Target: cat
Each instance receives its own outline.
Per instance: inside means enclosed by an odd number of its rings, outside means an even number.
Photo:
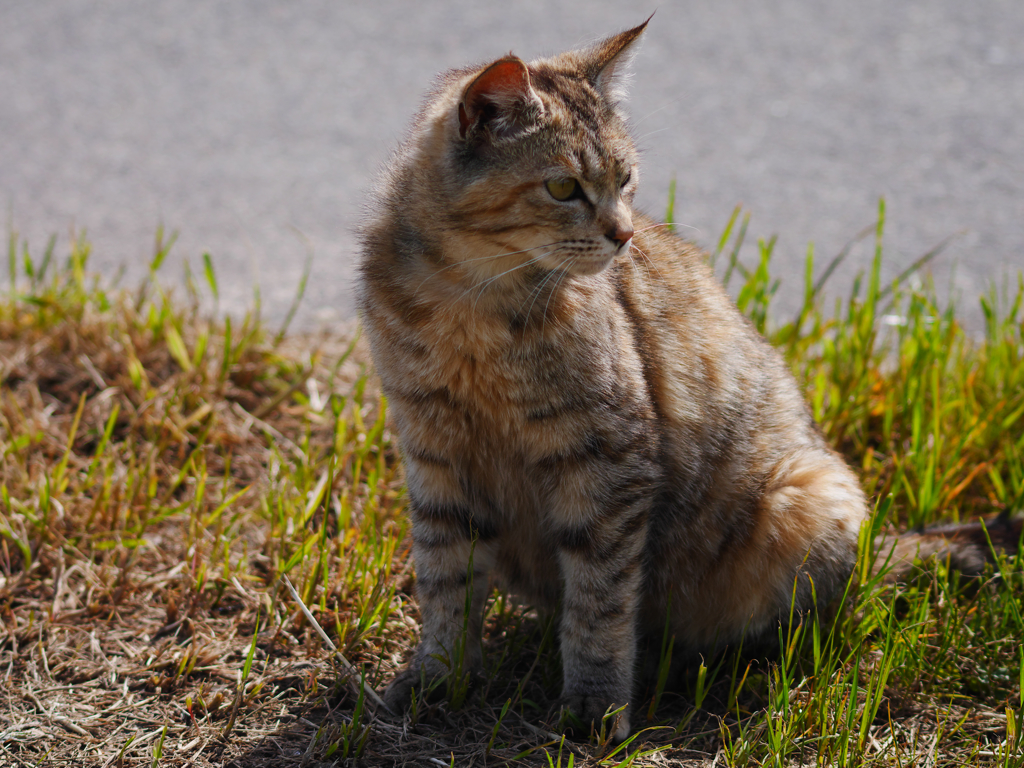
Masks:
[[[559,607],[563,680],[562,705],[585,723],[599,722],[607,710],[632,704],[640,650],[670,624],[678,654],[691,658],[740,641],[775,636],[780,620],[828,602],[845,586],[855,564],[859,531],[868,514],[867,500],[853,472],[825,441],[785,363],[737,309],[709,269],[704,253],[632,208],[639,180],[637,153],[622,111],[624,72],[648,22],[586,48],[527,63],[511,54],[486,65],[443,73],[378,184],[362,234],[359,298],[361,317],[400,444],[408,491],[422,633],[415,655],[384,692],[384,701],[394,711],[408,708],[413,688],[444,675],[461,642],[467,669],[480,667],[482,611],[493,581],[529,602]],[[631,732],[628,706],[613,725],[618,741]]]

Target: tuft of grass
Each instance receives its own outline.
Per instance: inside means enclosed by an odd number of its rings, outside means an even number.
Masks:
[[[200,308],[220,293],[212,258],[205,253],[198,282],[189,270],[184,295],[177,298],[160,285],[159,270],[174,240],[158,233],[148,279],[133,292],[111,287],[88,272],[89,244],[79,239],[61,262],[52,241],[38,258],[12,234],[8,250],[8,288],[0,303],[0,665],[9,707],[0,722],[0,764],[305,765],[315,764],[532,765],[1022,765],[1024,740],[1023,578],[1017,558],[1001,557],[980,582],[966,583],[940,563],[924,564],[915,580],[894,587],[871,575],[873,535],[888,529],[1022,511],[1024,492],[1024,276],[982,297],[985,331],[977,338],[963,331],[952,304],[940,305],[927,279],[882,284],[885,206],[876,222],[853,240],[875,237],[873,263],[830,312],[821,306],[822,287],[854,242],[821,270],[809,249],[799,315],[780,323],[772,303],[783,287],[771,270],[775,239],[759,240],[755,265],[740,262],[750,214],[735,210],[711,258],[748,316],[785,354],[827,436],[857,469],[876,507],[863,533],[857,571],[836,605],[780,629],[778,656],[752,659],[740,649],[703,661],[678,684],[669,683],[673,638],[662,638],[659,675],[635,706],[634,721],[649,726],[623,745],[572,742],[554,733],[561,676],[554,619],[495,593],[486,606],[484,672],[474,680],[461,672],[462,646],[452,649],[453,682],[418,701],[407,723],[382,712],[368,689],[381,688],[416,643],[417,624],[403,485],[385,408],[356,330],[342,337],[269,331],[256,310],[240,319],[211,320]]]

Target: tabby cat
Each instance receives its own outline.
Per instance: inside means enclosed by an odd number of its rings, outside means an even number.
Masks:
[[[585,48],[527,64],[512,54],[487,65],[442,74],[379,185],[363,235],[360,299],[362,317],[401,446],[408,488],[422,637],[413,659],[386,690],[385,701],[394,710],[409,707],[411,689],[443,674],[461,639],[470,602],[465,664],[480,666],[482,607],[493,581],[531,603],[559,606],[564,706],[585,721],[599,721],[608,709],[632,702],[639,651],[669,623],[677,646],[691,657],[740,640],[775,635],[780,619],[818,604],[829,601],[848,580],[868,505],[853,473],[825,442],[784,362],[741,315],[708,268],[704,254],[632,208],[639,179],[636,150],[619,105],[623,70],[647,23]],[[615,727],[617,739],[629,734],[628,708]]]

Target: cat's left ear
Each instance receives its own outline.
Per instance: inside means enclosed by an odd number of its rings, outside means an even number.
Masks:
[[[532,86],[528,68],[522,60],[511,55],[493,63],[480,73],[467,87],[458,108],[460,135],[464,140],[471,131],[478,128],[485,129],[495,138],[506,139],[515,136],[533,124],[543,114],[543,104]]]
[[[641,36],[653,15],[642,24],[599,42],[588,50],[588,60],[587,77],[609,103],[615,104],[625,97],[625,74],[638,49]]]

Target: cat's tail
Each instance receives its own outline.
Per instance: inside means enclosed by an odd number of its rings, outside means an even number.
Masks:
[[[916,562],[937,559],[945,561],[965,576],[976,577],[982,573],[987,562],[993,562],[995,551],[1015,555],[1021,550],[1024,518],[1013,518],[1008,511],[995,516],[969,523],[938,525],[897,534],[882,534],[874,540],[876,557],[873,569],[875,573],[884,573],[884,581],[896,581],[908,576]]]

